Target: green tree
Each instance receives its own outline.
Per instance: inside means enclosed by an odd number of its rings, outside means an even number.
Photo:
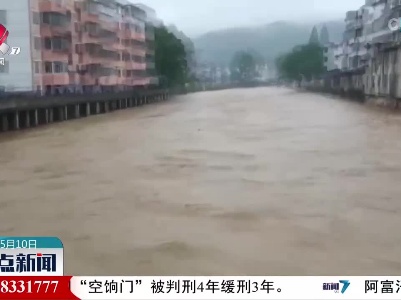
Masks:
[[[161,84],[171,87],[182,86],[187,82],[188,76],[188,67],[186,58],[187,56],[184,45],[174,34],[169,32],[165,27],[157,27],[155,30],[155,65],[157,73],[161,76],[162,82]]]
[[[318,44],[311,44],[301,45],[296,47],[289,53],[283,55],[277,58],[276,62],[277,68],[282,78],[285,79],[297,81],[300,83],[302,79],[310,80],[314,77],[320,76],[324,71],[324,60],[322,48]]]
[[[324,26],[321,28],[319,40],[321,45],[325,45],[329,43],[330,41],[329,33],[327,28],[326,25],[322,25]]]
[[[241,51],[236,53],[235,53],[231,61],[230,65],[231,79],[232,81],[244,83],[253,81],[257,76],[257,72],[256,67],[257,67],[255,59],[252,54],[247,52]]]
[[[309,44],[316,44],[317,46],[319,43],[320,45],[318,32],[316,26],[314,26],[311,33],[309,41]]]

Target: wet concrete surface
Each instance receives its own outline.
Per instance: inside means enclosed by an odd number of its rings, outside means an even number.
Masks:
[[[399,275],[401,271],[401,116],[316,94],[300,93],[281,88],[258,88],[208,92],[181,96],[171,101],[21,132],[2,135],[0,141],[0,235],[43,235],[58,236],[64,241],[66,274],[88,275]]]

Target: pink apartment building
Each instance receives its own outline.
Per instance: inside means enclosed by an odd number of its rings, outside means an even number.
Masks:
[[[18,0],[14,8],[4,9],[6,17],[2,18],[10,32],[9,45],[24,41],[27,47],[21,47],[21,62],[18,61],[19,56],[10,61],[8,69],[0,73],[0,86],[8,81],[14,81],[12,86],[14,90],[32,90],[44,93],[60,93],[82,91],[88,91],[123,90],[146,86],[156,81],[150,74],[155,74],[148,66],[155,67],[151,63],[154,53],[149,47],[149,30],[146,30],[147,17],[145,11],[126,0]],[[13,17],[19,13],[19,19],[24,18],[25,23],[21,25]],[[21,14],[21,7],[27,8],[26,15]],[[2,8],[0,3],[0,22],[1,24]],[[3,85],[5,90],[10,90],[9,85]]]

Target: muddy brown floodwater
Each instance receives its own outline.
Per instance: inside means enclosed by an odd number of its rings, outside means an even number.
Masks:
[[[0,137],[0,235],[44,235],[59,236],[64,242],[66,272],[70,274],[93,275],[323,275],[401,275],[401,116],[352,103],[315,94],[299,93],[283,88],[255,88],[200,93],[182,96],[168,102],[54,125],[22,132],[6,134]]]

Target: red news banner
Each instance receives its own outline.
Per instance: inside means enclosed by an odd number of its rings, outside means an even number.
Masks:
[[[112,299],[141,300],[207,300],[267,300],[345,300],[401,300],[401,277],[394,276],[382,277],[364,277],[360,276],[348,277],[291,276],[273,277],[256,276],[252,277],[228,276],[216,276],[212,277],[200,276],[185,277],[163,276],[158,277],[148,276],[42,276],[0,276],[0,299],[62,300],[83,299],[89,300],[101,299],[108,300]]]
[[[71,292],[70,285],[71,276],[12,276],[8,277],[0,277],[0,299],[20,299],[43,300],[48,299],[57,300],[61,299],[66,300],[80,300]]]

